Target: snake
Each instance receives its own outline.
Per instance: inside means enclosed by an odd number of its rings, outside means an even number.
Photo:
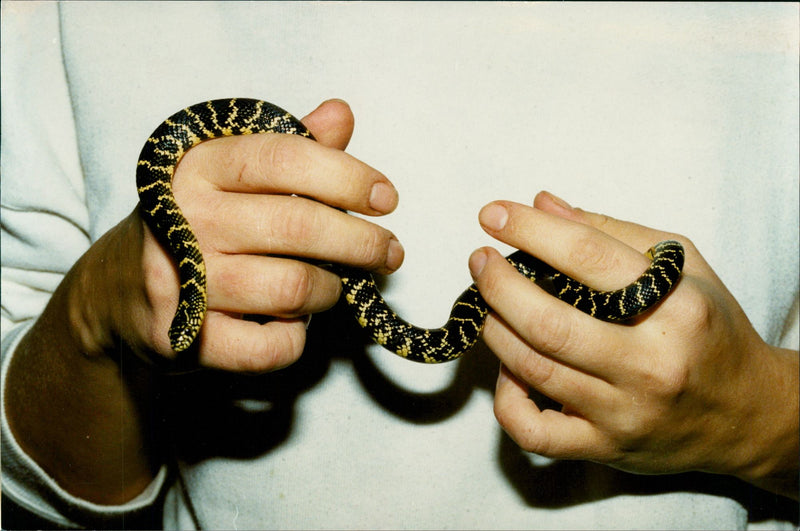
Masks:
[[[229,98],[201,102],[182,109],[163,121],[145,142],[137,163],[136,180],[140,213],[148,227],[169,252],[177,267],[180,285],[177,307],[168,333],[171,348],[177,353],[187,350],[195,343],[207,312],[208,296],[205,264],[198,240],[173,196],[172,181],[176,167],[187,150],[202,142],[224,136],[272,133],[297,135],[315,140],[311,132],[294,116],[277,106],[261,100],[246,98]],[[357,268],[331,264],[331,269],[341,278],[343,299],[359,324],[376,343],[408,360],[427,363],[439,363],[454,360],[470,350],[479,338],[490,309],[474,283],[456,299],[445,325],[436,329],[418,327],[401,318],[383,298],[370,272]],[[679,241],[666,240],[655,244],[645,253],[650,260],[649,266],[634,283],[617,290],[600,291],[585,285],[560,272],[541,260],[522,251],[514,252],[505,258],[523,275],[541,285],[560,300],[597,319],[612,322],[625,322],[648,311],[667,296],[681,277],[684,261],[684,249]]]

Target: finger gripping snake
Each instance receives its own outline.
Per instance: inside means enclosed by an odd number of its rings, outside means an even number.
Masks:
[[[179,111],[163,122],[146,141],[138,161],[136,173],[141,215],[151,230],[170,252],[178,268],[180,284],[179,301],[169,332],[170,346],[178,353],[194,344],[207,311],[207,291],[205,267],[198,240],[176,202],[172,190],[172,180],[176,166],[187,150],[203,141],[219,137],[263,133],[284,133],[313,138],[309,130],[291,114],[267,102],[251,99],[233,98],[199,103]],[[456,300],[446,324],[437,330],[417,327],[400,318],[386,303],[369,272],[337,265],[334,270],[341,278],[344,299],[360,324],[378,344],[409,360],[432,363],[454,360],[471,348],[480,336],[489,309],[474,283]],[[657,243],[647,253],[652,263],[635,282],[619,290],[603,292],[586,286],[522,251],[509,255],[506,259],[530,280],[549,282],[552,293],[563,301],[596,318],[609,321],[624,321],[645,312],[666,296],[681,276],[685,252],[679,242],[669,240]]]

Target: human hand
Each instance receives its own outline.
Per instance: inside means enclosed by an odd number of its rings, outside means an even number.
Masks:
[[[344,209],[370,215],[381,215],[395,209],[398,194],[385,176],[344,152],[353,129],[353,116],[344,102],[327,101],[304,120],[320,142],[291,135],[270,134],[228,137],[205,142],[188,151],[179,164],[173,182],[175,197],[198,238],[208,271],[208,311],[198,342],[199,364],[222,369],[257,371],[276,369],[298,359],[304,347],[306,315],[327,309],[337,301],[341,288],[337,275],[293,257],[346,264],[386,273],[398,268],[403,258],[402,247],[388,230],[337,210]],[[132,289],[121,290],[126,296],[109,326],[135,351],[147,358],[152,353],[170,358],[174,356],[166,334],[177,304],[179,283],[174,262],[135,213],[123,228],[144,240],[140,254],[125,258],[123,262],[141,262],[141,274],[130,279]],[[264,324],[241,318],[245,313],[275,317]]]
[[[553,458],[592,460],[637,473],[671,473],[694,470],[733,475],[788,496],[797,497],[798,447],[798,353],[771,347],[761,340],[739,305],[688,239],[573,208],[547,193],[538,194],[533,208],[509,202],[487,204],[479,215],[483,227],[491,236],[536,256],[576,279],[600,290],[618,289],[636,279],[649,263],[642,252],[658,241],[677,238],[687,250],[683,277],[671,294],[651,311],[625,326],[595,320],[549,295],[519,274],[497,251],[487,248],[475,251],[469,264],[481,294],[493,309],[484,329],[484,340],[502,361],[495,397],[495,415],[502,426],[523,449]],[[562,404],[562,410],[541,410],[528,395],[531,388]]]
[[[353,130],[353,117],[346,103],[327,101],[303,120],[319,142],[290,135],[257,135],[216,139],[192,148],[178,166],[173,185],[176,199],[193,227],[205,257],[208,279],[209,310],[199,337],[198,364],[225,370],[262,371],[277,369],[295,361],[304,349],[306,315],[334,305],[341,290],[339,277],[307,263],[285,257],[296,256],[390,272],[402,264],[403,250],[389,231],[333,207],[377,216],[395,209],[398,194],[385,176],[343,152]],[[140,494],[153,478],[162,457],[153,430],[160,423],[147,415],[153,415],[154,380],[148,368],[119,353],[129,350],[144,360],[174,357],[167,333],[178,299],[178,279],[175,265],[151,234],[136,210],[91,246],[62,280],[43,312],[16,348],[6,379],[5,407],[9,424],[19,444],[56,482],[75,495],[100,504],[120,504]],[[244,312],[277,317],[264,325],[240,319]]]

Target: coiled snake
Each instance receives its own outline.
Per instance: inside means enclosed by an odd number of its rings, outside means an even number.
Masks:
[[[191,346],[199,332],[207,309],[206,274],[202,255],[196,238],[175,201],[172,190],[172,179],[175,168],[186,151],[200,142],[217,137],[261,133],[284,133],[314,138],[301,122],[285,111],[271,104],[258,100],[233,98],[200,103],[181,110],[163,122],[147,140],[141,152],[137,167],[137,183],[141,214],[153,233],[166,245],[177,264],[180,281],[179,303],[169,333],[171,347],[178,353]],[[445,325],[438,329],[422,329],[408,323],[396,315],[381,296],[370,274],[362,270],[337,266],[334,270],[341,277],[344,298],[360,324],[377,343],[407,359],[429,363],[439,363],[455,359],[471,348],[480,335],[488,308],[474,284],[457,299]],[[555,296],[592,316],[609,321],[624,321],[642,313],[665,297],[680,277],[684,260],[684,250],[679,242],[664,240],[647,251],[652,264],[635,282],[619,290],[607,292],[596,291],[570,278],[537,259],[517,250],[506,259],[530,280],[548,280]]]

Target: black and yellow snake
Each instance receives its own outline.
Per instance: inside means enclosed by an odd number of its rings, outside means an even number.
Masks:
[[[202,255],[196,238],[176,202],[172,190],[172,179],[175,168],[185,152],[200,142],[218,137],[259,133],[284,133],[314,138],[301,122],[285,111],[271,104],[258,100],[234,98],[200,103],[179,111],[163,122],[147,140],[141,152],[137,168],[137,183],[141,214],[153,233],[166,245],[177,264],[180,281],[179,303],[169,333],[171,347],[178,353],[191,346],[199,332],[207,309],[206,273]],[[359,269],[337,266],[334,270],[341,277],[344,298],[360,324],[377,343],[407,359],[429,363],[439,363],[455,359],[471,348],[480,335],[488,308],[475,286],[470,286],[456,301],[445,325],[438,329],[424,329],[411,325],[396,315],[382,298],[370,274]],[[596,291],[570,278],[537,259],[519,251],[506,257],[520,272],[532,280],[547,280],[554,295],[591,316],[608,321],[624,321],[642,313],[664,298],[680,277],[684,260],[683,246],[674,240],[657,243],[647,252],[652,264],[635,282],[619,290],[607,292]]]

